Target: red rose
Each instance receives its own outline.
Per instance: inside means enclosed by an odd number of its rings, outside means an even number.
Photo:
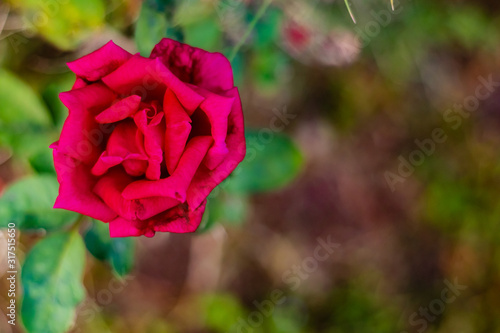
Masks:
[[[52,145],[55,165],[60,185],[59,194],[54,207],[74,211],[108,223],[111,237],[135,236],[144,235],[151,237],[156,231],[181,233],[195,231],[201,220],[209,193],[236,168],[245,156],[245,145],[242,108],[238,90],[234,87],[230,63],[222,54],[209,52],[164,38],[153,50],[149,58],[131,54],[111,42],[94,52],[67,64],[77,77],[72,90],[60,94],[60,99],[69,110],[59,141]]]

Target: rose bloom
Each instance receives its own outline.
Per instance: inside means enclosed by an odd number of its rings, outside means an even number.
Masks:
[[[58,141],[51,145],[60,188],[54,207],[74,211],[108,223],[111,237],[140,236],[153,236],[156,231],[182,233],[195,231],[200,223],[209,193],[236,168],[245,156],[245,144],[242,109],[238,89],[234,87],[231,67],[227,59],[220,53],[212,53],[164,38],[154,48],[149,58],[130,54],[111,41],[96,51],[67,64],[76,75],[76,82],[70,91],[61,93],[59,98],[70,111]]]

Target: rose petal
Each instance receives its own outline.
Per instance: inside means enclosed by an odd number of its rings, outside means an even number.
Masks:
[[[101,79],[102,81],[113,90],[121,94],[131,94],[140,95],[143,101],[150,100],[160,100],[166,88],[165,84],[157,79],[155,65],[151,60],[136,54],[121,66]]]
[[[71,89],[73,90],[81,88],[86,86],[87,84],[87,83],[83,78],[77,77],[74,84],[73,85]]]
[[[136,203],[136,214],[137,218],[141,220],[145,220],[150,218],[156,215],[172,208],[180,204],[180,201],[172,198],[166,197],[150,197],[148,198],[138,199],[134,200]]]
[[[114,156],[107,156],[107,152],[103,152],[97,161],[95,165],[91,168],[91,173],[96,176],[100,176],[104,174],[111,168],[123,162],[123,158],[122,157]]]
[[[223,96],[198,88],[197,92],[201,94],[206,99],[201,103],[200,108],[206,115],[210,123],[211,133],[214,140],[214,144],[209,150],[203,162],[211,171],[220,164],[228,153],[225,141],[228,128],[228,117],[235,99],[234,97],[229,97]]]
[[[213,53],[178,42],[164,37],[154,48],[150,56],[151,59],[158,59],[178,77],[183,81],[214,92],[225,91],[234,87],[233,80],[233,75],[230,63],[226,57],[220,53]]]
[[[170,174],[173,174],[175,170],[186,145],[191,129],[191,120],[180,103],[175,95],[171,90],[167,90],[165,94],[164,103],[163,107],[165,111],[166,130],[165,133],[165,158],[167,169]]]
[[[163,214],[156,216],[151,219],[155,231],[179,233],[187,233],[196,231],[202,219],[206,206],[206,200],[196,208],[193,210],[188,205],[184,204],[179,205],[176,207],[167,211]]]
[[[120,216],[127,219],[137,219],[135,213],[132,208],[132,201],[124,199],[121,194],[122,190],[130,183],[133,182],[133,178],[121,170],[117,169],[113,169],[106,174],[99,178],[93,189],[94,192],[112,209]]]
[[[228,154],[229,151],[225,143],[223,144],[218,145],[214,144],[209,150],[203,161],[203,165],[205,165],[208,169],[213,170],[218,166],[221,164]]]
[[[123,166],[130,175],[136,176],[141,175],[146,171],[147,165],[147,158],[143,146],[143,140],[141,135],[138,135],[138,128],[132,120],[129,120],[118,123],[109,138],[107,144],[106,149],[101,155],[92,169],[92,173],[98,176],[103,174],[108,171],[108,169],[123,162]]]
[[[193,112],[199,105],[203,101],[203,97],[198,94],[180,80],[158,60],[153,60],[136,55],[113,72],[102,78],[102,81],[109,87],[115,91],[124,94],[140,94],[143,100],[160,100],[162,99],[167,87],[173,91],[179,100],[189,111]]]
[[[156,231],[164,232],[183,233],[194,232],[198,227],[201,221],[206,205],[206,201],[199,206],[194,210],[191,210],[187,205],[183,204],[179,205],[176,207],[145,221],[135,220],[130,220],[119,217],[109,223],[110,237],[125,237],[145,235],[147,237],[153,237]]]
[[[115,94],[107,87],[99,83],[95,83],[84,87],[59,94],[60,99],[65,106],[69,109],[69,114],[63,126],[60,138],[59,148],[60,152],[82,161],[88,164],[94,163],[101,153],[105,140],[111,130],[110,126],[97,124],[94,119],[96,110],[100,110],[109,106],[115,98]]]
[[[94,218],[103,221],[110,221],[118,215],[111,209],[97,196],[91,191],[97,179],[91,175],[89,167],[81,162],[71,157],[60,152],[56,144],[52,145],[54,149],[53,153],[55,166],[59,183],[60,183],[59,194],[55,203],[54,208],[59,208],[77,212]]]
[[[135,237],[140,236],[145,234],[145,231],[139,228],[142,221],[135,220],[135,221],[128,220],[121,217],[117,217],[117,218],[110,222],[109,223],[109,229],[110,237],[114,238],[121,237]],[[148,238],[154,236],[154,232],[150,232],[146,234]]]
[[[144,149],[142,145],[138,138],[137,133],[139,130],[133,121],[134,120],[126,120],[128,121],[121,122],[117,125],[108,140],[106,150],[110,156],[119,156],[124,157],[130,154],[135,154],[144,155]]]
[[[163,119],[164,114],[165,113],[161,112],[157,114],[150,119],[149,126],[156,126],[160,124]]]
[[[187,191],[187,203],[191,206],[195,207],[202,203],[214,188],[224,180],[236,167],[244,158],[246,153],[246,147],[244,134],[243,117],[240,98],[236,87],[224,93],[226,96],[236,98],[228,118],[228,134],[226,140],[226,144],[229,152],[220,165],[213,170],[210,170],[203,165],[199,167]]]
[[[67,65],[70,69],[73,72],[78,76],[90,81],[95,81],[110,73],[128,60],[132,55],[117,45],[112,41],[109,42],[97,50],[74,61],[67,63]]]
[[[144,220],[163,212],[174,207],[181,202],[172,198],[158,197],[154,197],[132,200],[125,199],[122,195],[122,191],[126,186],[135,180],[121,169],[113,169],[99,179],[92,190],[114,211],[123,218],[129,220]]]
[[[145,109],[137,113],[134,117],[134,122],[144,135],[144,148],[148,158],[148,164],[146,172],[146,177],[151,180],[156,180],[160,179],[161,173],[161,163],[163,160],[163,152],[162,148],[164,145],[165,124],[160,120],[163,116],[163,111],[154,116],[150,123],[148,125],[148,120]]]
[[[130,155],[126,157],[122,163],[123,168],[124,168],[129,175],[137,177],[143,175],[146,171],[148,166],[148,162],[146,160],[131,158],[130,159]]]
[[[141,97],[136,95],[131,95],[119,101],[103,111],[96,116],[95,118],[98,123],[110,123],[117,122],[126,118],[134,114],[138,109],[139,105],[141,101]]]
[[[127,199],[136,199],[154,196],[158,196],[169,197],[184,201],[187,189],[196,171],[204,157],[209,147],[212,142],[212,138],[207,136],[201,136],[191,139],[188,143],[186,149],[180,160],[177,168],[173,174],[167,178],[154,181],[150,181],[144,180],[136,181],[127,186],[123,192],[123,196]]]

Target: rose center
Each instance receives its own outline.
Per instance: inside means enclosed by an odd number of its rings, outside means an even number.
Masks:
[[[146,111],[146,115],[148,119],[152,119],[153,117],[157,115],[157,112],[156,108],[149,107],[144,111]]]

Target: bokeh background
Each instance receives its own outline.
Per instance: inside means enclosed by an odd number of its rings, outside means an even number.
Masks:
[[[235,176],[209,199],[209,212],[197,234],[158,234],[153,238],[119,240],[110,247],[95,249],[108,241],[96,221],[85,221],[80,228],[88,249],[84,273],[85,299],[77,308],[72,332],[168,333],[173,332],[248,332],[299,333],[500,332],[500,75],[500,6],[494,0],[469,1],[399,0],[392,10],[390,0],[352,0],[349,5],[337,0],[190,0],[186,1],[164,0],[5,0],[0,3],[0,187],[0,218],[3,226],[12,219],[19,225],[17,254],[20,268],[32,246],[56,230],[69,228],[76,216],[51,209],[57,190],[49,144],[55,140],[68,112],[57,99],[58,92],[69,90],[75,77],[64,64],[98,48],[111,39],[123,48],[146,56],[163,36],[230,56],[242,100],[249,140],[249,156]],[[0,239],[0,332],[25,332],[19,317],[16,326],[7,325],[8,286],[7,279],[7,232]],[[317,246],[334,243],[318,257]],[[20,282],[17,302],[22,301]]]

